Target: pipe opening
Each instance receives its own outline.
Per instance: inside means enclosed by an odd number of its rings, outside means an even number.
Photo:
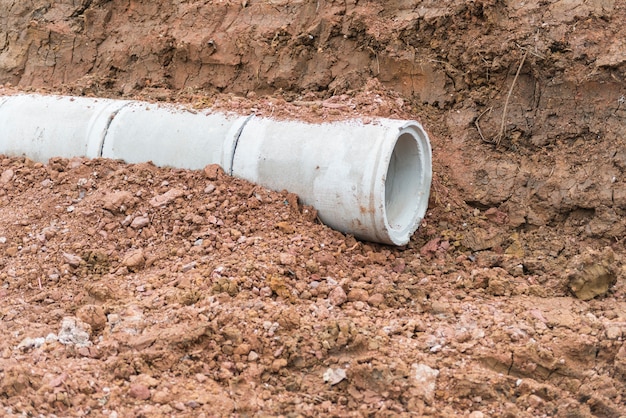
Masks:
[[[421,150],[416,139],[411,133],[405,132],[400,135],[393,149],[387,171],[385,185],[385,209],[387,224],[394,230],[402,230],[412,227],[415,222],[415,216],[421,205],[423,181],[425,175],[420,154]]]

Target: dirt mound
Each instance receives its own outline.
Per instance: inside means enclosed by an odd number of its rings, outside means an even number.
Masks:
[[[559,416],[620,416],[626,414],[626,309],[623,260],[626,228],[624,56],[623,49],[625,6],[615,1],[389,1],[164,1],[2,1],[0,18],[0,92],[37,91],[168,101],[269,116],[315,120],[384,116],[419,119],[432,136],[434,175],[430,210],[408,247],[390,248],[357,241],[320,225],[311,208],[303,208],[292,194],[271,192],[212,170],[197,172],[101,160],[55,159],[46,165],[11,156],[0,160],[0,276],[2,280],[0,398],[5,415],[34,414],[124,416],[304,415]]]

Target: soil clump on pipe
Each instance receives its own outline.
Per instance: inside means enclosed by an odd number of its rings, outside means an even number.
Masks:
[[[626,272],[624,265],[626,230],[626,45],[626,6],[617,1],[327,1],[27,1],[0,1],[0,93],[35,92],[174,102],[196,109],[209,108],[316,122],[376,116],[419,120],[429,132],[433,147],[433,183],[429,212],[409,244],[401,249],[358,241],[318,223],[314,208],[301,206],[294,194],[273,192],[227,176],[215,167],[194,171],[106,160],[54,159],[45,164],[3,155],[0,160],[0,410],[2,416],[364,416],[542,416],[617,417],[626,415]]]

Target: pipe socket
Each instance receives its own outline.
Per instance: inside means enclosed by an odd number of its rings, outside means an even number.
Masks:
[[[119,159],[132,163],[151,161],[157,165],[191,169],[199,169],[209,164],[220,164],[227,173],[275,190],[286,190],[298,194],[302,202],[316,208],[322,221],[333,228],[364,240],[404,246],[418,227],[427,209],[432,175],[431,148],[427,134],[418,122],[386,119],[378,119],[368,125],[358,120],[316,124],[213,112],[196,112],[169,105],[158,105],[133,101],[30,95],[0,96],[0,153],[12,156],[22,155],[34,160],[44,162],[56,156],[68,158],[79,156]]]

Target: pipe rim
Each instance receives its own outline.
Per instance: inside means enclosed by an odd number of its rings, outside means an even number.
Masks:
[[[384,225],[390,242],[396,245],[404,245],[408,243],[412,235],[418,227],[426,212],[428,205],[432,175],[432,153],[428,136],[419,123],[415,122],[410,122],[400,127],[395,135],[395,139],[387,157],[383,161],[387,162],[383,168],[385,175],[382,190],[383,214]]]

